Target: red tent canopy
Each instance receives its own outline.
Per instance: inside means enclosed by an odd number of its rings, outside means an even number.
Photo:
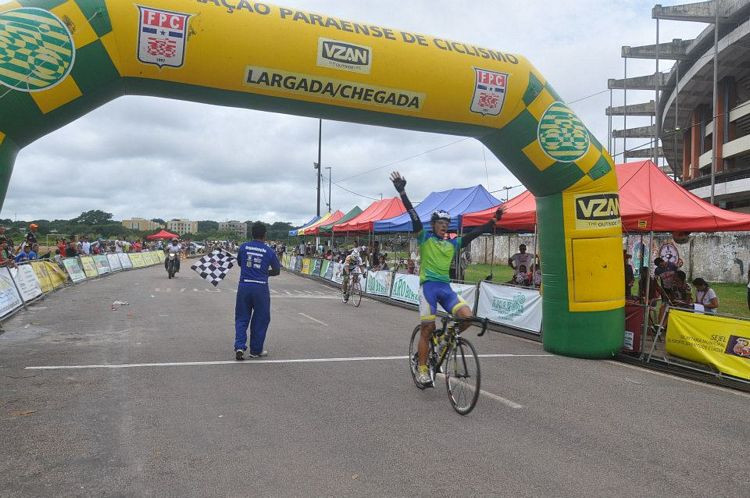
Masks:
[[[624,232],[645,232],[653,230],[659,232],[683,231],[692,232],[741,231],[750,231],[750,215],[721,209],[701,199],[683,188],[666,175],[650,160],[616,165],[620,198],[620,207]],[[536,207],[534,197],[527,191],[504,203],[506,211],[498,226],[508,230],[533,231],[536,220]],[[468,227],[487,223],[494,213],[495,209],[490,209],[463,216],[463,226]]]
[[[162,229],[158,232],[154,234],[150,235],[146,237],[147,240],[168,239],[179,238],[178,234],[174,234]]]
[[[406,211],[400,197],[393,197],[374,202],[364,210],[361,214],[345,223],[333,226],[334,234],[353,233],[365,233],[373,231],[375,221],[391,218],[400,215]]]

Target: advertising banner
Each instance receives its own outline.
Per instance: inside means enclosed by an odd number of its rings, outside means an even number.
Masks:
[[[666,350],[669,354],[692,361],[713,366],[723,373],[737,377],[750,380],[750,321],[746,321],[711,315],[674,310],[669,310],[666,340]]]
[[[157,255],[158,261],[159,263],[163,263],[166,259],[166,254],[162,251],[156,251],[158,252],[153,253]]]
[[[36,278],[35,272],[29,264],[23,264],[25,265],[20,265],[16,268],[11,268],[10,272],[20,291],[22,299],[27,303],[42,294],[42,290]]]
[[[132,263],[128,254],[124,253],[117,253],[117,255],[123,269],[130,269],[133,267]]]
[[[314,259],[313,262],[311,273],[312,275],[319,276],[321,271],[322,264],[322,260],[318,259]]]
[[[79,282],[84,280],[88,277],[84,272],[77,258],[67,258],[63,260],[63,264],[67,272],[73,282]]]
[[[157,252],[150,252],[148,253],[152,264],[155,265],[159,264],[161,261],[159,257],[159,253]]]
[[[98,276],[98,272],[96,268],[96,264],[92,256],[84,256],[79,258],[81,266],[87,278],[94,278]]]
[[[419,304],[419,275],[401,274],[396,274],[394,278],[390,297],[393,299],[417,305]]]
[[[49,261],[45,261],[44,264],[51,283],[53,288],[55,289],[64,285],[68,280],[68,275],[55,263]],[[85,274],[83,278],[85,279]]]
[[[129,255],[133,268],[141,268],[145,266],[145,262],[141,253],[130,253]]]
[[[322,263],[319,275],[323,278],[327,278],[325,273],[327,273],[329,268],[331,268],[331,262],[328,260],[323,260]]]
[[[97,270],[100,275],[106,274],[110,272],[110,269],[107,256],[103,255],[94,255],[93,257]]]
[[[0,318],[5,316],[18,308],[23,304],[20,296],[14,285],[8,268],[2,267],[0,270]]]
[[[108,262],[109,266],[112,272],[120,271],[122,270],[122,266],[119,258],[117,254],[111,253],[106,255]]]
[[[36,278],[43,293],[47,293],[53,290],[52,282],[51,281],[45,265],[45,262],[41,261],[35,261],[30,264],[36,276]]]
[[[541,330],[542,310],[542,302],[539,290],[493,284],[483,281],[480,286],[479,301],[477,313],[477,317],[488,318],[493,322],[539,334]]]
[[[389,297],[390,295],[391,282],[393,274],[389,271],[368,271],[366,281],[363,285],[367,294]]]
[[[303,259],[305,259],[299,256],[298,256],[295,261],[294,270],[298,272],[300,272],[302,271]]]
[[[331,280],[340,284],[342,284],[344,279],[343,273],[344,265],[341,263],[333,263],[333,268]]]
[[[303,258],[302,263],[302,273],[305,274],[309,275],[311,270],[311,259],[309,258]]]

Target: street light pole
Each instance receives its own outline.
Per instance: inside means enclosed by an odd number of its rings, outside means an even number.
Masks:
[[[328,212],[332,212],[331,203],[331,197],[332,177],[331,179],[332,173],[332,167],[326,167],[325,169],[329,170],[328,171],[329,184],[328,193]]]
[[[320,217],[320,206],[321,172],[321,156],[322,134],[322,119],[319,119],[319,126],[318,149],[318,159],[316,164],[317,172],[317,216]]]

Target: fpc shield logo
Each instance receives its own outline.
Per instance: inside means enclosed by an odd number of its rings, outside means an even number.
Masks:
[[[139,6],[138,5],[140,15],[138,45],[138,60],[144,63],[155,64],[161,68],[165,66],[180,67],[184,64],[188,23],[191,15]]]
[[[507,86],[508,74],[491,71],[475,68],[475,86],[470,111],[484,115],[491,115],[496,116],[500,113],[504,104]]]

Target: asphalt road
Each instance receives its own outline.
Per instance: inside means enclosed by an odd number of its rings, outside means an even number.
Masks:
[[[0,496],[241,496],[340,495],[655,496],[748,496],[749,395],[675,378],[608,361],[590,361],[547,355],[537,343],[492,332],[481,338],[468,331],[480,354],[506,355],[482,358],[484,394],[470,416],[462,417],[451,409],[443,386],[420,392],[412,383],[404,356],[417,313],[365,299],[359,309],[341,303],[334,288],[286,273],[272,280],[272,320],[266,345],[271,354],[264,361],[233,362],[233,316],[237,273],[214,289],[184,266],[177,280],[168,280],[162,267],[130,271],[58,291],[5,323],[0,342]],[[34,369],[52,366],[89,366],[85,368]],[[130,303],[111,310],[115,299]]]

